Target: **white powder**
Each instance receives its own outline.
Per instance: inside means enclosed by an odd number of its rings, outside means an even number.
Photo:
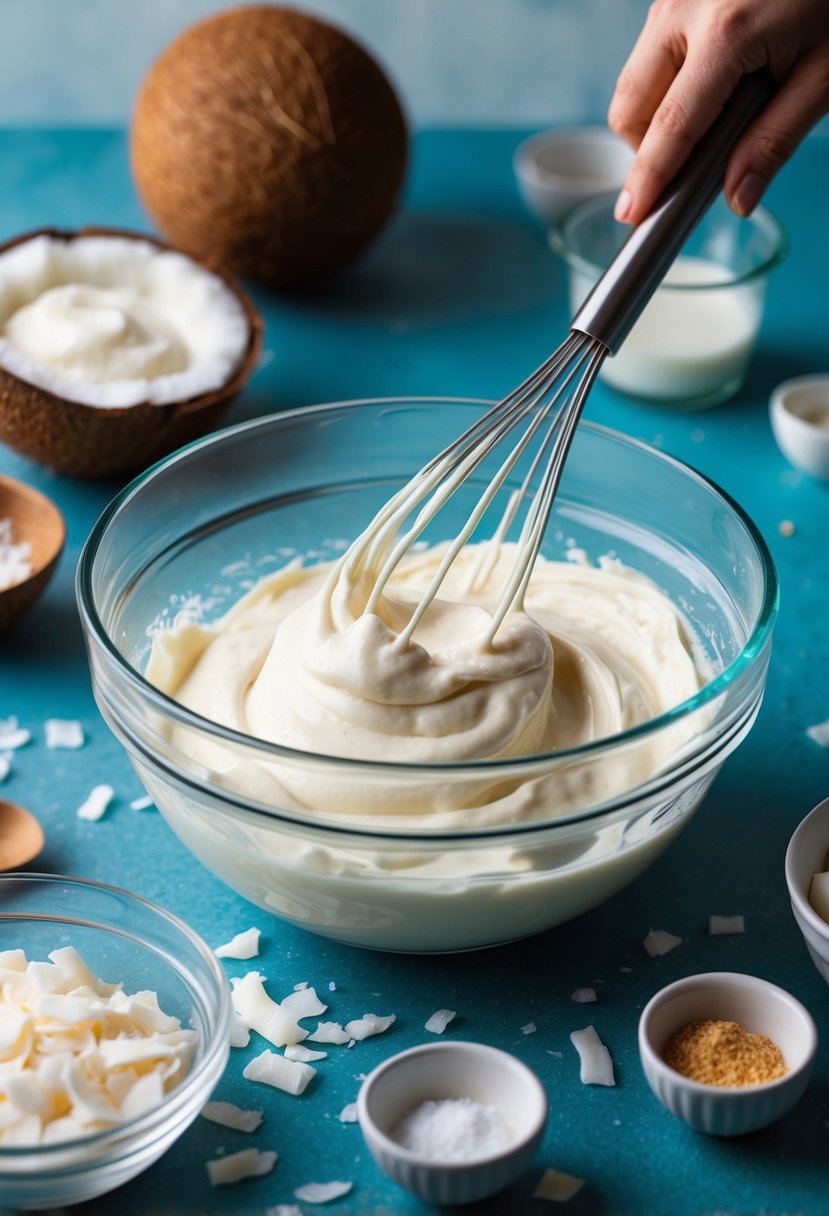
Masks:
[[[468,1098],[427,1100],[408,1112],[392,1130],[391,1136],[401,1147],[429,1160],[448,1162],[465,1162],[482,1159],[502,1152],[514,1138],[514,1134],[497,1109]]]
[[[31,556],[31,545],[27,542],[15,543],[12,526],[12,520],[8,518],[0,518],[0,591],[6,590],[24,581],[32,574]]]

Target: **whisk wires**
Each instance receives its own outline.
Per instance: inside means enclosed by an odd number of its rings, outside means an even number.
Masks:
[[[427,589],[397,639],[405,646],[436,595],[452,565],[525,452],[538,436],[538,446],[519,489],[514,490],[492,540],[493,561],[499,544],[524,508],[526,513],[518,539],[515,559],[488,629],[487,641],[491,641],[512,607],[521,607],[540,548],[575,430],[591,386],[608,351],[602,343],[584,333],[575,331],[535,372],[429,462],[381,508],[373,522],[346,554],[345,563],[353,574],[360,566],[374,572],[373,586],[363,611],[374,612],[394,570],[456,491],[515,432],[522,428],[470,513],[468,519],[447,548]],[[413,511],[418,511],[411,523],[401,531]],[[473,574],[473,584],[480,578],[481,566]]]

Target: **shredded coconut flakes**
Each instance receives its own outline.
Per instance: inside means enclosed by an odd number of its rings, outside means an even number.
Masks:
[[[45,742],[47,749],[60,749],[75,750],[83,747],[85,740],[82,724],[77,720],[46,719],[44,723]]]
[[[424,1026],[426,1030],[436,1034],[440,1034],[444,1033],[448,1025],[456,1016],[456,1011],[445,1009],[439,1009],[429,1017]]]
[[[110,785],[102,784],[93,788],[87,798],[77,809],[76,815],[80,819],[90,821],[96,821],[102,818],[114,797],[114,789]]]
[[[321,1204],[329,1202],[342,1197],[350,1192],[354,1186],[352,1182],[333,1181],[325,1183],[308,1183],[296,1188],[294,1194],[296,1198],[310,1203]]]
[[[651,957],[656,957],[664,955],[678,946],[682,943],[682,939],[664,930],[650,930],[643,942],[644,948]]]
[[[568,1202],[583,1188],[584,1180],[572,1175],[549,1168],[542,1176],[532,1194],[532,1198],[557,1202]]]

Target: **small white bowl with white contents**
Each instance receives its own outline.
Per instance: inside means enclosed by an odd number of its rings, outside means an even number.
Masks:
[[[792,464],[816,478],[829,480],[829,374],[796,377],[783,382],[773,390],[770,400],[770,417],[773,434],[782,453]]]
[[[811,1015],[793,995],[761,978],[740,973],[718,972],[692,975],[667,986],[653,996],[641,1014],[638,1033],[640,1057],[645,1076],[656,1097],[671,1113],[698,1131],[717,1136],[736,1136],[759,1130],[786,1114],[802,1096],[813,1070],[817,1047],[817,1031]],[[701,1081],[667,1063],[676,1036],[695,1028],[708,1036],[706,1065],[710,1077],[717,1066],[721,1079]],[[747,1076],[749,1064],[761,1076],[771,1050],[778,1049],[782,1075],[755,1082],[737,1076],[741,1069]],[[727,1048],[730,1040],[734,1054],[714,1058],[717,1043]],[[734,1064],[734,1078],[725,1081],[723,1074]]]
[[[499,1191],[517,1179],[528,1166],[542,1138],[548,1114],[547,1095],[535,1074],[513,1055],[489,1046],[471,1042],[443,1042],[417,1047],[392,1056],[371,1072],[358,1093],[358,1118],[366,1143],[376,1163],[394,1182],[431,1204],[458,1205],[480,1200]]]
[[[825,981],[829,984],[829,797],[806,816],[792,835],[785,858],[785,873],[793,913],[813,962]]]
[[[553,223],[567,211],[584,200],[622,187],[634,155],[631,149],[606,127],[585,125],[550,129],[539,133],[522,142],[514,153],[514,169],[519,190],[528,209],[544,224]]]

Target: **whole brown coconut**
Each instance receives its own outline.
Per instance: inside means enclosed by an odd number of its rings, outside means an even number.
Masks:
[[[175,245],[205,261],[284,289],[329,276],[363,251],[389,218],[404,176],[408,144],[406,126],[395,92],[375,61],[347,35],[321,20],[282,6],[256,5],[226,10],[189,28],[161,54],[141,86],[132,123],[132,166],[136,185],[151,216]]]

